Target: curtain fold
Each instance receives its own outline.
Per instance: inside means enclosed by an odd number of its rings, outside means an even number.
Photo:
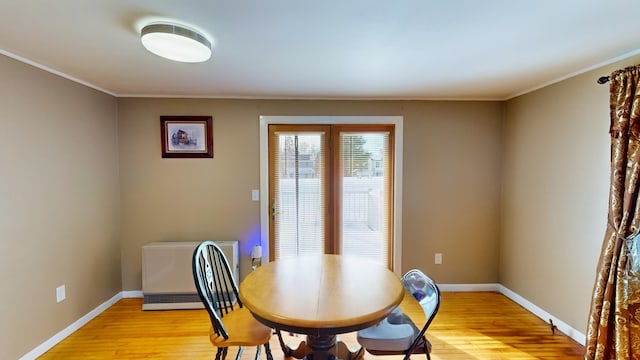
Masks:
[[[640,272],[637,265],[640,261],[638,249],[638,226],[640,219],[640,210],[638,200],[640,169],[640,64],[614,72],[611,76],[610,91],[611,179],[609,198],[608,224],[603,243],[594,286],[586,338],[585,360],[640,359]]]

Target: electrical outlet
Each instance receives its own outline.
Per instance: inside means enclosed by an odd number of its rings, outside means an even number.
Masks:
[[[439,264],[438,265],[442,264],[442,253],[435,253],[435,264]]]
[[[64,300],[65,300],[66,296],[66,289],[64,284],[56,288],[56,297],[57,303],[59,303]]]

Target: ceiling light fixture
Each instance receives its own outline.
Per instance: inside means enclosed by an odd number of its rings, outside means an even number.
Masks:
[[[141,31],[141,42],[146,49],[156,55],[175,61],[192,63],[207,61],[211,56],[211,42],[203,35],[193,30],[175,24],[159,23],[146,25]]]

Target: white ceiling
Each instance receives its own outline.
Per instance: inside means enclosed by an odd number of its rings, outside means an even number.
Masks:
[[[116,96],[165,96],[231,98],[381,99],[507,99],[604,64],[640,53],[640,0],[626,0],[319,0],[0,0],[0,53],[41,67]],[[139,30],[149,22],[158,20],[179,22],[200,30],[213,39],[213,56],[209,61],[199,64],[174,63],[146,52],[139,40]]]

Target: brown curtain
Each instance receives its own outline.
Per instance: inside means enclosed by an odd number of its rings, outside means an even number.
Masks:
[[[638,279],[638,226],[640,218],[640,208],[638,201],[640,166],[640,64],[613,73],[610,78],[611,154],[611,177],[608,222],[596,276],[587,331],[585,359],[640,359],[640,283]]]

